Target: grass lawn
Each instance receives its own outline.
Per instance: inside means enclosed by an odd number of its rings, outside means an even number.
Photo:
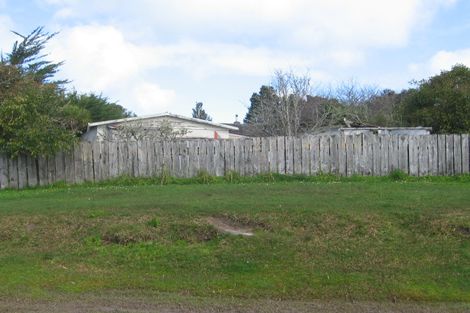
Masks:
[[[99,293],[108,290],[142,290],[191,296],[287,300],[337,299],[341,300],[470,302],[470,180],[436,180],[397,182],[385,179],[370,179],[312,182],[308,181],[126,186],[85,186],[38,189],[19,191],[0,191],[0,298],[25,297],[45,299],[55,294]],[[233,225],[251,229],[255,234],[251,238],[221,233],[206,221],[209,216]]]

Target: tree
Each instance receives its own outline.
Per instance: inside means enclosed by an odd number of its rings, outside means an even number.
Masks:
[[[202,107],[203,107],[203,103],[201,102],[197,102],[195,106],[196,107],[192,109],[192,117],[195,118],[210,121],[212,121],[212,119],[205,111]]]
[[[296,136],[304,131],[301,120],[307,97],[311,91],[310,79],[307,75],[301,76],[297,75],[292,72],[275,71],[271,86],[262,86],[259,93],[254,93],[250,100],[251,104],[244,120],[249,126],[249,133],[265,136],[275,136],[279,135]]]
[[[69,148],[76,142],[77,138],[89,119],[89,113],[85,110],[67,103],[61,86],[65,81],[51,80],[61,64],[44,60],[43,50],[48,40],[52,38],[55,34],[44,33],[42,28],[37,28],[29,35],[25,36],[15,33],[23,39],[14,43],[12,51],[5,56],[1,55],[0,68],[0,151],[16,157],[19,153],[25,153],[33,155],[50,155],[60,150]]]
[[[270,136],[281,135],[279,119],[276,112],[273,108],[278,106],[279,99],[273,87],[264,85],[260,89],[259,93],[254,93],[250,99],[250,106],[243,122],[248,126],[247,129],[248,134],[255,136]]]
[[[431,126],[436,133],[463,133],[470,132],[470,69],[463,65],[454,65],[450,71],[443,71],[439,74],[428,79],[416,83],[417,87],[415,89],[411,89],[403,101],[401,107],[401,113],[407,126]]]
[[[4,65],[10,65],[16,67],[22,76],[29,76],[35,81],[41,83],[51,83],[50,79],[57,73],[63,62],[54,63],[50,61],[45,60],[46,55],[42,54],[44,48],[48,41],[59,33],[53,33],[51,34],[44,31],[43,27],[37,27],[28,35],[23,35],[13,31],[14,33],[23,39],[19,41],[16,41],[13,45],[11,52],[1,56],[1,63]],[[65,80],[56,80],[52,82],[57,85],[61,85],[68,82]]]
[[[116,103],[109,101],[109,99],[100,94],[98,95],[93,93],[85,94],[79,94],[75,91],[66,95],[66,100],[68,104],[73,105],[86,110],[90,113],[91,122],[95,122],[109,120],[119,119],[123,118],[134,117],[135,115],[133,112],[129,111],[120,105]]]

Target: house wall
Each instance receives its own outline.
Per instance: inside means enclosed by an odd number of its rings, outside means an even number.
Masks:
[[[229,139],[229,130],[224,128],[214,126],[207,124],[200,123],[184,120],[172,117],[161,117],[157,118],[152,118],[127,122],[125,123],[133,127],[145,129],[157,127],[163,120],[169,121],[174,129],[177,130],[185,129],[189,132],[182,138],[203,138],[214,139],[216,131],[219,139]],[[91,134],[84,134],[83,138],[88,141],[92,141],[96,140],[101,141],[106,139],[111,140],[117,140],[124,139],[119,129],[115,129],[115,127],[123,123],[117,123],[110,125],[103,125],[95,127],[88,132]]]

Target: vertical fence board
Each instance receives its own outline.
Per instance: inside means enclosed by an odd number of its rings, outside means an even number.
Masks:
[[[223,147],[220,140],[215,140],[214,143],[215,152],[214,154],[215,174],[217,176],[223,176],[224,174],[224,160]]]
[[[27,184],[29,187],[33,187],[38,186],[38,176],[37,169],[36,158],[33,157],[29,155],[27,157]],[[1,176],[1,155],[0,157],[0,184],[2,179]]]
[[[55,183],[56,179],[56,171],[55,156],[48,156],[47,158],[47,162],[48,180],[48,184],[52,184]]]
[[[93,172],[93,162],[92,155],[91,150],[92,152],[92,147],[91,143],[87,142],[82,142],[81,145],[82,154],[83,162],[83,177],[84,181],[89,182],[90,182],[94,181]],[[57,162],[57,158],[62,156],[57,155],[56,158],[56,165],[61,162]],[[59,176],[59,172],[57,170],[57,176]],[[116,158],[117,160],[117,155]]]
[[[363,155],[364,161],[364,166],[363,164],[364,170],[364,175],[372,175],[373,173],[373,140],[372,142],[373,135],[369,134],[364,134],[363,137],[363,147],[364,157]]]
[[[339,136],[338,137],[338,167],[339,175],[344,176],[348,175],[346,170],[347,168],[346,151],[346,136],[341,135]]]
[[[438,174],[441,175],[445,175],[447,174],[446,167],[446,136],[444,135],[437,135],[438,141]]]
[[[398,148],[398,156],[399,162],[398,160],[400,170],[406,173],[409,173],[409,168],[408,157],[409,153],[408,146],[408,136],[400,135],[398,141],[399,139]]]
[[[435,135],[426,136],[428,137],[428,142],[429,162],[429,175],[433,175],[434,176],[438,174],[438,157],[437,140],[437,136]]]
[[[48,183],[48,177],[47,162],[47,158],[44,156],[38,156],[38,171],[39,185],[42,186],[46,186]],[[70,182],[73,183],[75,182]]]
[[[92,145],[92,155],[93,169],[93,173],[94,181],[101,181],[100,169],[101,157],[101,146],[100,142],[93,142]],[[69,164],[67,161],[67,154],[65,155],[66,165],[66,181],[69,180],[70,171],[68,171],[67,164]]]
[[[470,171],[470,159],[469,136],[468,134],[464,134],[463,136],[462,134],[462,173],[469,173]]]
[[[293,173],[296,175],[302,174],[302,146],[301,139],[297,137],[293,137]]]
[[[261,156],[260,162],[261,173],[268,173],[270,172],[269,155],[269,150],[270,146],[269,142],[269,138],[265,137],[266,138],[261,138],[261,153],[260,158]]]
[[[416,136],[411,136],[409,139],[409,168],[410,175],[417,176],[418,176],[419,172],[419,148],[417,138]]]
[[[125,141],[119,141],[117,144],[117,149],[118,153],[117,158],[117,172],[119,176],[129,176],[128,155],[127,142]]]
[[[28,184],[27,179],[27,160],[25,155],[19,155],[18,160],[18,188],[21,189],[25,188]]]
[[[73,150],[72,150],[64,152],[65,175],[65,182],[68,184],[74,184],[75,182],[74,167],[75,167],[74,162],[74,157]],[[38,174],[40,185],[41,183],[41,168],[40,159],[42,158],[38,158],[38,168],[39,176]],[[98,181],[102,179],[100,175],[97,179]],[[98,158],[100,157],[99,152],[99,148],[98,151]],[[97,143],[95,143],[99,146],[101,144]],[[94,155],[96,154],[94,151]]]
[[[345,136],[346,144],[346,172],[347,176],[352,176],[354,173],[354,143],[353,145],[354,137],[351,135],[347,135]]]
[[[454,174],[458,175],[462,173],[462,143],[461,136],[459,135],[454,135],[453,137],[454,145],[453,149],[454,161]]]
[[[75,179],[75,183],[81,183],[84,181],[83,164],[82,146],[80,145],[75,145],[74,148],[74,167]]]
[[[285,156],[286,166],[286,174],[291,175],[294,173],[293,155],[294,145],[294,139],[291,137],[285,137],[285,152],[286,158]]]
[[[57,152],[55,156],[55,171],[56,175],[55,180],[57,182],[65,182],[65,159],[64,152]]]
[[[309,138],[305,136],[301,138],[302,156],[301,174],[306,175],[310,175],[311,159],[311,148],[309,140]]]
[[[8,161],[8,187],[14,189],[18,189],[18,159],[16,158],[10,158]],[[47,162],[45,168],[47,169]],[[47,178],[47,174],[46,172],[46,176]],[[47,185],[47,181],[46,179],[46,183]]]
[[[0,189],[3,189],[8,187],[8,159],[6,155],[0,153]]]
[[[330,138],[331,137],[324,135],[320,137],[320,171],[322,174],[326,174],[330,172]]]
[[[241,175],[243,175],[245,166],[244,165],[243,158],[244,156],[242,143],[238,140],[230,140],[233,147],[233,165],[234,171],[235,171]],[[259,145],[257,148],[259,149]]]
[[[269,172],[272,173],[278,173],[278,159],[277,142],[277,138],[275,137],[270,137],[268,138],[269,144],[269,151],[268,156],[269,168]]]
[[[446,144],[445,148],[446,154],[446,172],[449,176],[454,174],[454,157],[453,153],[454,143],[454,136],[452,135],[446,135]]]
[[[380,171],[381,175],[387,175],[389,172],[389,147],[390,135],[381,135],[381,147],[380,145],[381,151],[381,169]]]
[[[389,146],[389,171],[391,171],[399,169],[399,137],[395,135],[394,135],[390,137]]]
[[[418,161],[419,161],[418,166],[418,175],[421,176],[425,176],[429,175],[429,158],[428,141],[427,136],[418,136],[417,138],[419,154]]]
[[[353,174],[356,174],[361,175],[363,172],[361,161],[362,161],[362,134],[358,134],[353,136]]]
[[[280,174],[285,174],[286,172],[285,150],[285,137],[278,137],[276,138],[277,142],[277,159],[278,163],[277,167],[279,175]]]
[[[155,162],[154,166],[155,168],[155,172],[157,176],[162,176],[163,174],[163,146],[161,141],[158,141],[154,142],[153,147],[155,158]],[[128,157],[130,160],[130,152],[128,152]],[[188,152],[188,158],[189,156],[189,146],[187,154]],[[189,171],[189,164],[188,167],[187,171]]]

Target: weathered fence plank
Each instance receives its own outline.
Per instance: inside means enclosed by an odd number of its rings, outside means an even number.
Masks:
[[[453,150],[454,160],[454,173],[458,175],[458,174],[462,174],[462,145],[461,136],[459,135],[455,135],[453,136],[454,144]]]
[[[308,137],[303,137],[299,140],[301,140],[301,148],[302,152],[301,157],[302,162],[301,167],[301,174],[306,175],[310,175],[310,170],[311,154],[310,143]]]
[[[416,136],[411,136],[409,139],[409,174],[414,176],[418,176],[419,174],[419,151],[418,140]]]
[[[446,135],[446,144],[445,148],[446,154],[446,172],[449,176],[454,174],[454,155],[453,151],[454,145],[454,136],[452,135]]]
[[[14,189],[18,189],[18,159],[16,158],[10,158],[8,161],[8,187]],[[47,165],[46,168],[47,170]]]
[[[437,135],[433,135],[428,137],[428,141],[429,163],[429,175],[437,175],[438,173],[438,152],[437,139]]]
[[[294,174],[294,162],[293,158],[294,144],[294,138],[292,137],[285,137],[285,145],[286,165],[286,174],[290,175]]]
[[[8,183],[8,159],[6,155],[4,154],[0,154],[0,189],[8,188],[9,184]]]
[[[398,148],[398,157],[399,169],[404,172],[409,174],[409,158],[408,160],[409,155],[409,151],[408,146],[409,138],[408,136],[400,135],[398,141],[399,139]]]
[[[320,171],[323,175],[330,172],[330,137],[328,136],[321,136],[320,139]]]
[[[27,177],[27,160],[25,155],[19,155],[18,158],[18,188],[21,189],[22,189],[28,186]]]
[[[419,136],[417,139],[419,156],[418,157],[418,172],[419,176],[427,176],[429,173],[429,158],[428,143],[427,136]]]
[[[29,187],[33,187],[38,186],[38,176],[37,169],[36,158],[33,157],[28,155],[27,158],[27,176],[28,182],[27,182]],[[1,169],[0,170],[0,184],[2,180],[1,175]],[[1,164],[1,155],[0,157],[0,162]],[[1,165],[0,164],[0,168],[1,168]]]
[[[47,167],[48,165],[47,161],[47,157],[43,156],[39,156],[38,159],[38,174],[39,184],[40,186],[44,186],[48,185],[48,171]],[[71,163],[72,168],[73,167],[73,163]],[[74,180],[73,182],[70,183],[74,183]]]
[[[464,134],[463,136],[462,134],[462,173],[469,173],[470,171],[470,153],[469,136],[468,134]]]

